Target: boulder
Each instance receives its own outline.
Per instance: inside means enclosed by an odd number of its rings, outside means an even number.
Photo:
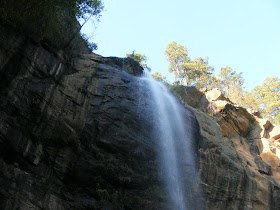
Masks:
[[[205,94],[208,101],[215,101],[220,100],[225,101],[227,100],[224,96],[219,89],[216,88],[210,91],[206,92],[206,94]]]
[[[171,88],[171,91],[176,95],[179,97],[183,104],[186,104],[192,107],[197,107],[199,102],[204,94],[194,86],[184,86],[180,85],[182,86],[176,86]]]

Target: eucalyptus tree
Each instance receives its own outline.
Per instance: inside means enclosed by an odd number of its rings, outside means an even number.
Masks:
[[[218,75],[219,87],[225,94],[231,100],[235,103],[239,105],[241,105],[243,102],[243,98],[245,93],[244,88],[244,80],[242,74],[242,72],[239,73],[234,70],[230,67],[224,67],[222,68],[221,68]]]
[[[162,82],[166,83],[167,81],[166,82],[166,77],[160,73],[156,71],[151,74],[153,78],[161,82]]]
[[[188,56],[188,52],[187,48],[182,45],[178,44],[177,43],[176,41],[172,41],[166,46],[165,55],[166,55],[169,62],[169,66],[168,68],[169,72],[173,72],[174,74],[174,80],[175,84],[177,82],[180,84],[178,85],[183,85],[184,82],[183,81],[185,72],[185,68],[182,66],[190,60]]]
[[[174,83],[178,83],[180,85],[194,85],[199,88],[207,87],[211,86],[210,82],[211,80],[211,76],[213,72],[214,68],[208,65],[208,57],[203,58],[199,57],[192,60],[188,57],[188,52],[187,48],[182,45],[178,44],[174,40],[166,46],[165,54],[169,62],[169,66],[168,71],[174,73]]]
[[[189,59],[188,62],[183,63],[182,65],[183,69],[183,75],[187,85],[193,85],[197,87],[198,88],[203,88],[210,87],[211,85],[211,76],[213,73],[214,69],[213,67],[208,65],[208,57],[203,58],[199,57],[192,60]]]
[[[255,87],[252,91],[256,99],[256,100],[260,107],[262,115],[272,119],[273,123],[280,124],[280,79],[276,76],[271,76],[265,78],[261,85]]]

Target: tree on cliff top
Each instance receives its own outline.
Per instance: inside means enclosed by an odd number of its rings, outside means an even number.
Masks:
[[[182,64],[186,63],[189,60],[187,48],[182,45],[178,44],[177,43],[176,41],[172,41],[166,46],[165,55],[166,55],[169,62],[169,64],[168,71],[174,73],[174,80],[175,84],[177,82],[180,84],[178,85],[183,85],[183,76],[182,78],[183,72],[183,68]]]
[[[1,2],[0,13],[0,23],[14,27],[17,30],[36,41],[45,40],[49,40],[54,45],[59,48],[63,48],[67,45],[74,35],[79,34],[81,27],[77,21],[78,20],[82,20],[86,21],[91,17],[95,17],[96,20],[99,20],[100,14],[103,9],[103,4],[101,0],[4,0]]]
[[[276,76],[272,76],[270,77],[266,77],[261,85],[255,87],[252,91],[256,98],[257,102],[260,106],[261,110],[261,113],[265,116],[267,116],[272,119],[273,122],[279,125],[280,123],[280,79]]]
[[[160,73],[156,71],[151,74],[153,78],[161,82],[166,83],[167,83],[166,78],[165,76]]]
[[[182,76],[184,77],[187,84],[187,85],[190,84],[195,86],[198,88],[205,88],[210,87],[212,82],[211,78],[210,78],[214,70],[214,68],[213,67],[208,65],[208,57],[203,58],[199,57],[189,61],[185,63],[182,63],[183,73],[182,71]]]
[[[82,19],[81,18],[85,20],[88,19],[88,16],[96,16],[97,19],[99,19],[101,11],[103,10],[103,4],[101,0],[76,0],[76,6],[74,7],[75,11],[75,15],[78,19]]]
[[[174,73],[174,82],[180,85],[186,84],[187,85],[193,85],[199,88],[211,86],[212,85],[208,82],[211,81],[211,76],[214,68],[208,65],[208,57],[203,58],[199,57],[192,60],[188,57],[188,52],[187,48],[182,45],[178,44],[174,40],[166,46],[165,54],[169,62],[169,66],[168,71]]]
[[[218,75],[219,87],[225,94],[228,97],[235,103],[239,105],[242,105],[244,97],[245,92],[243,87],[244,81],[242,74],[242,72],[238,73],[230,67],[224,67],[222,68],[221,68]]]
[[[143,54],[142,54],[135,52],[135,50],[130,54],[126,54],[126,57],[131,58],[139,63],[140,65],[143,69],[147,69],[148,71],[152,71],[151,70],[147,65],[146,63],[147,59],[145,55]]]

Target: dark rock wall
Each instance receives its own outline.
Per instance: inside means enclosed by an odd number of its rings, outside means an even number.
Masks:
[[[0,209],[102,209],[157,209],[163,203],[157,175],[157,163],[154,152],[154,145],[149,133],[149,124],[141,114],[141,107],[137,96],[138,84],[134,76],[120,70],[123,64],[133,66],[134,74],[140,74],[142,70],[138,64],[130,60],[114,58],[103,58],[97,55],[82,55],[69,61],[61,52],[54,52],[43,46],[35,44],[12,31],[1,28],[1,41],[0,58],[0,198]]]

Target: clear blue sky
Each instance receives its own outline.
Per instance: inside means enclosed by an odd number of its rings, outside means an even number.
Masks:
[[[280,0],[182,0],[104,0],[105,11],[103,11],[100,22],[93,22],[89,21],[84,27],[82,31],[92,36],[92,41],[98,43],[98,49],[95,53],[105,56],[112,56],[125,57],[126,53],[130,53],[134,50],[147,56],[147,64],[153,71],[157,71],[168,77],[169,80],[173,82],[173,75],[168,72],[168,63],[164,54],[166,45],[173,40],[182,45],[188,48],[189,55],[192,59],[198,57],[209,57],[209,64],[215,68],[216,75],[221,67],[227,66],[231,67],[238,72],[243,72],[243,76],[245,80],[245,85],[248,90],[261,83],[265,77],[275,75],[280,78]]]

